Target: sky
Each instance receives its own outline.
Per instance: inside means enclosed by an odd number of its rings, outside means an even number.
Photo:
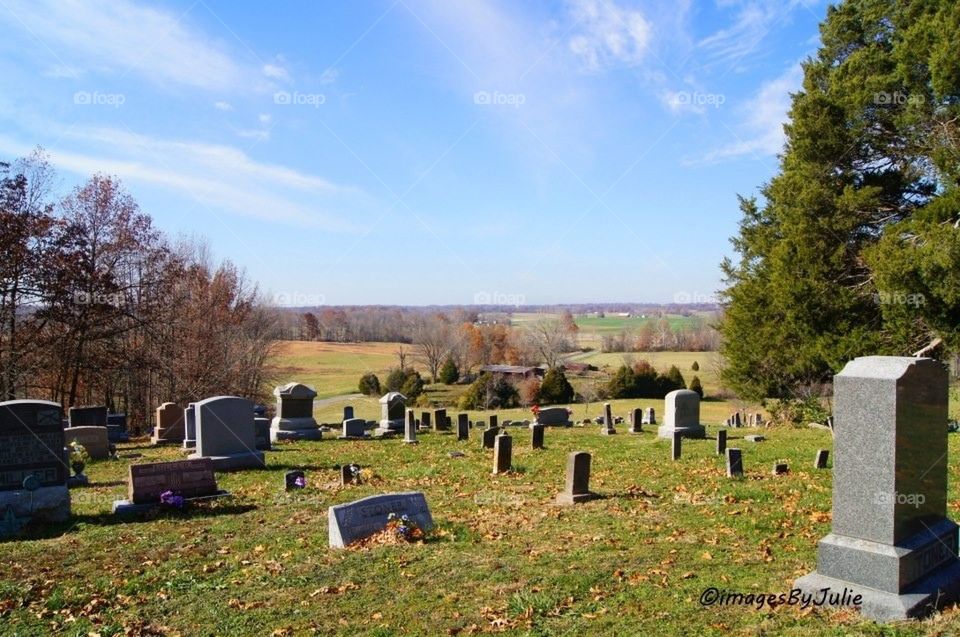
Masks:
[[[815,54],[826,2],[790,1],[470,0],[375,0],[303,2],[0,0],[0,159],[10,161],[42,145],[58,170],[60,195],[97,173],[115,175],[168,236],[203,236],[217,258],[232,260],[278,305],[547,304],[609,302],[711,302],[722,285],[719,267],[740,219],[737,194],[753,196],[776,171],[790,95],[802,85],[801,61]]]

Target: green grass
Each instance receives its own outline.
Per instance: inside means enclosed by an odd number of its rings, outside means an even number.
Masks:
[[[350,343],[346,344],[298,341],[281,341],[278,346],[269,373],[280,384],[295,380],[314,387],[320,399],[358,392],[359,378],[368,371],[376,373],[383,382],[389,369],[398,366],[397,352],[398,343]],[[410,350],[410,345],[404,345],[405,350]]]
[[[73,491],[73,522],[0,545],[0,635],[168,634],[173,635],[432,635],[498,632],[509,635],[892,635],[953,634],[960,630],[960,614],[953,610],[931,620],[883,629],[847,611],[800,612],[797,608],[700,607],[700,593],[709,586],[744,592],[787,592],[793,579],[815,567],[816,541],[829,531],[831,473],[811,470],[815,449],[832,447],[829,433],[817,430],[763,430],[769,441],[755,445],[740,438],[750,430],[731,430],[729,444],[744,449],[746,479],[727,480],[712,440],[685,442],[681,461],[669,462],[669,443],[652,434],[600,436],[596,427],[547,430],[545,451],[529,450],[528,430],[514,428],[514,464],[524,472],[491,477],[491,452],[479,448],[477,432],[465,443],[450,435],[426,433],[416,447],[398,441],[323,441],[286,444],[267,454],[267,469],[218,475],[218,481],[235,497],[185,512],[121,524],[109,514],[111,500],[124,496],[127,460],[96,462],[87,469],[93,486]],[[377,547],[363,552],[327,549],[326,507],[374,494],[417,489],[425,493],[439,531],[426,545]],[[581,449],[593,452],[591,488],[605,498],[573,507],[554,507],[551,499],[563,486],[566,454]],[[356,462],[377,473],[376,483],[339,488],[337,464]],[[308,489],[291,495],[283,492],[283,472],[293,467],[307,467]],[[142,462],[181,458],[178,450],[146,448],[122,444],[121,453],[143,453]],[[960,466],[951,463],[948,507],[955,516],[960,505],[957,490]],[[789,461],[791,473],[776,478],[769,472],[774,461]],[[957,454],[960,436],[951,435],[950,451]],[[448,458],[452,450],[465,452],[465,458]]]

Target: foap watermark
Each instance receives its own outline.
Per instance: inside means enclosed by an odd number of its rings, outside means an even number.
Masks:
[[[926,499],[924,493],[909,493],[887,492],[882,491],[874,493],[874,504],[878,506],[890,505],[891,504],[912,506],[918,509],[925,503]]]
[[[705,293],[694,291],[679,291],[674,294],[673,301],[677,304],[715,304],[719,302],[716,296],[712,294]]]
[[[697,91],[690,92],[688,91],[679,91],[672,96],[675,103],[679,106],[683,106],[704,107],[708,106],[718,108],[725,103],[726,99],[725,94],[719,93],[704,93]]]
[[[326,99],[325,95],[321,93],[303,93],[296,91],[291,92],[287,91],[279,91],[274,93],[273,99],[275,104],[279,105],[310,106],[318,108],[325,103]]]
[[[126,99],[124,94],[120,93],[102,93],[98,91],[78,91],[73,94],[73,102],[75,105],[88,106],[105,106],[118,108],[124,104]]]
[[[874,93],[873,101],[875,105],[922,105],[925,101],[924,95],[914,95],[899,91],[892,92],[880,92]]]
[[[307,307],[323,305],[326,303],[325,299],[325,295],[321,294],[296,291],[285,291],[273,294],[273,304],[277,306],[296,307]]]
[[[875,295],[877,303],[883,305],[906,305],[914,307],[919,307],[925,305],[926,301],[924,295],[919,293],[887,292],[880,292]]]
[[[524,104],[526,100],[525,94],[521,93],[504,93],[497,91],[479,91],[474,93],[473,99],[475,104],[485,106],[489,105],[496,106],[510,106],[514,108],[518,108]]]
[[[125,298],[123,294],[118,292],[112,293],[97,292],[79,291],[75,291],[73,295],[73,302],[77,305],[107,305],[115,307],[122,307],[125,302]]]
[[[474,294],[474,305],[508,305],[518,307],[525,304],[525,295],[522,294],[480,291]]]

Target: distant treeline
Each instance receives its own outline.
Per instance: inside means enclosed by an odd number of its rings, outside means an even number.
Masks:
[[[263,371],[274,334],[274,313],[260,304],[256,289],[232,263],[213,265],[203,244],[193,241],[172,242],[154,227],[151,219],[115,179],[97,174],[61,199],[53,200],[50,189],[54,174],[41,151],[12,164],[0,163],[0,399],[50,399],[63,405],[104,404],[119,412],[126,412],[135,427],[150,421],[154,409],[165,401],[183,403],[225,393],[255,398],[264,384]]]
[[[716,351],[720,345],[720,335],[710,322],[698,316],[690,318],[682,324],[673,327],[667,319],[649,320],[636,330],[625,330],[613,335],[602,336],[602,351],[607,352],[686,351]]]

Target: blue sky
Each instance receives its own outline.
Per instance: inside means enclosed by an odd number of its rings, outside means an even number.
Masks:
[[[753,194],[774,173],[790,92],[801,85],[800,61],[815,52],[826,3],[777,1],[659,2],[612,0],[521,2],[502,0],[372,0],[352,2],[77,2],[70,0],[0,0],[0,158],[13,159],[42,144],[59,170],[63,193],[96,171],[117,175],[161,229],[172,235],[203,235],[218,258],[230,258],[280,304],[469,304],[477,301],[543,303],[709,300],[721,284],[718,265],[739,222],[736,194]]]

